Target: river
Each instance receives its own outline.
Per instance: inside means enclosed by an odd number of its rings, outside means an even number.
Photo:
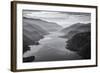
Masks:
[[[25,54],[24,52],[24,57],[35,56],[35,61],[44,61],[59,60],[69,60],[76,59],[80,59],[80,56],[78,54],[67,49],[65,47],[67,43],[66,44],[67,39],[59,37],[59,36],[64,35],[62,33],[58,32],[52,32],[49,34],[44,36],[44,38],[39,41],[40,45],[31,45],[30,48],[31,50],[26,52]]]

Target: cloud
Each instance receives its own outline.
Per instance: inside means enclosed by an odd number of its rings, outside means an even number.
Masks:
[[[24,10],[23,12],[23,16],[25,16],[31,18],[35,18],[44,20],[50,22],[54,22],[64,27],[65,26],[67,26],[71,24],[82,22],[90,22],[91,20],[91,14],[90,13],[86,13],[74,12],[62,12],[48,11],[38,11],[34,10],[36,11],[30,10],[31,11],[27,10]]]
[[[69,15],[68,14],[64,14],[59,12],[52,12],[44,11],[41,11],[37,12],[33,12],[25,13],[24,11],[24,16],[36,18],[48,18],[55,19],[53,18],[57,19],[61,19],[62,18],[63,19],[68,17]]]

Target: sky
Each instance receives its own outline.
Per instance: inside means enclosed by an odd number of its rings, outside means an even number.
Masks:
[[[56,23],[61,26],[63,27],[67,27],[73,24],[78,23],[90,23],[91,21],[91,14],[90,13],[86,13],[74,12],[65,12],[53,11],[49,11],[41,10],[43,11],[37,10],[23,10],[23,16],[25,17],[39,19],[44,20],[50,22]]]

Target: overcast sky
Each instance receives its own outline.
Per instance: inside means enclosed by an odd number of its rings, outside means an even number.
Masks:
[[[61,12],[47,11],[41,11],[37,10],[39,11],[35,10],[23,10],[23,16],[30,18],[32,18],[41,19],[49,22],[53,22],[58,24],[64,27],[66,27],[76,23],[90,23],[91,21],[91,14],[89,13],[81,13],[77,12],[79,13],[73,12]]]

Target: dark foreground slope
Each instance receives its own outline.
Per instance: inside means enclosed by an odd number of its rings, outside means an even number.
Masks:
[[[67,41],[66,49],[70,49],[69,50],[77,52],[79,55],[83,57],[83,59],[90,59],[91,57],[91,33],[89,32],[82,32],[84,33],[79,33],[75,35],[70,39]]]
[[[66,42],[66,49],[68,49],[72,51],[76,52],[81,56],[82,56],[83,59],[90,59],[91,57],[91,23],[83,24],[85,23],[76,23],[78,24],[73,24],[72,26],[62,29],[61,32],[62,32],[66,35],[62,36],[60,36],[69,40],[67,41]]]

